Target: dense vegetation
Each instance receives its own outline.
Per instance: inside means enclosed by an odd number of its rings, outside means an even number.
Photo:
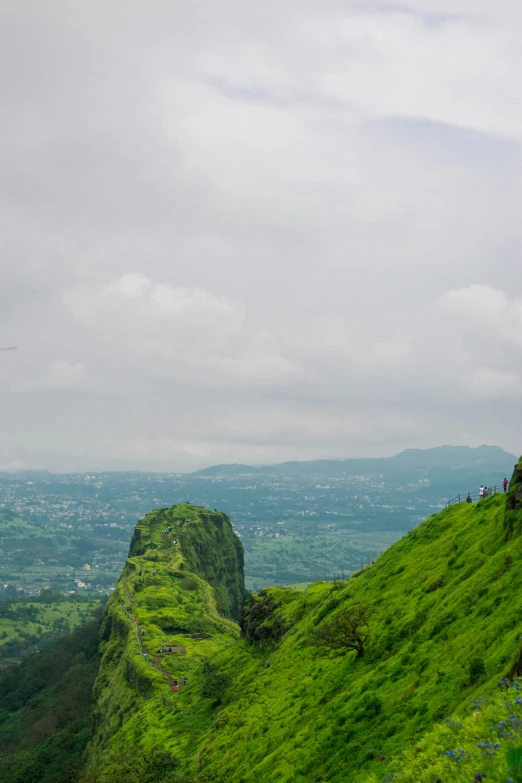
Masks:
[[[97,609],[105,603],[105,597],[77,595],[65,597],[60,591],[46,589],[30,600],[24,597],[15,596],[7,599],[0,599],[0,664],[16,662],[33,653],[55,644],[77,626],[87,621]]]
[[[117,781],[124,767],[127,781],[144,781],[180,765],[165,740],[170,718],[182,695],[191,691],[194,676],[207,696],[201,696],[209,706],[220,703],[228,686],[229,676],[210,661],[217,652],[234,643],[239,635],[237,625],[225,615],[233,615],[243,597],[242,547],[226,515],[187,505],[153,511],[138,523],[133,537],[130,554],[115,593],[109,601],[102,632],[102,660],[95,690],[97,699],[94,713],[95,735],[91,746],[86,780]],[[197,573],[188,571],[188,563],[195,564],[212,582],[213,587]],[[149,734],[151,725],[162,728],[161,736]],[[130,758],[129,747],[134,747]]]
[[[0,669],[0,780],[4,783],[71,783],[76,780],[83,763],[83,753],[91,735],[92,717],[92,691],[99,664],[99,630],[103,612],[99,608],[97,617],[80,627],[60,642],[28,658],[20,665]]]
[[[130,558],[111,604],[104,629],[103,662],[97,685],[96,731],[83,780],[87,783],[112,783],[121,779],[121,759],[134,755],[126,763],[124,780],[206,781],[248,783],[252,781],[360,783],[403,776],[405,781],[471,781],[483,767],[491,781],[507,781],[506,747],[522,744],[520,700],[514,691],[499,692],[498,680],[504,689],[521,674],[522,596],[522,538],[518,533],[517,479],[507,500],[507,510],[515,512],[514,526],[509,523],[504,495],[473,504],[451,507],[432,517],[392,547],[374,564],[347,580],[332,584],[316,583],[304,591],[273,587],[246,601],[242,615],[240,640],[234,626],[220,619],[207,584],[196,574],[188,575],[182,549],[164,540],[162,511],[148,516],[141,524],[140,540],[148,542],[143,553]],[[329,630],[336,632],[358,607],[365,607],[364,643],[361,650],[324,645]],[[212,517],[194,508],[193,526],[211,527]],[[177,645],[178,653],[156,655],[164,644]],[[173,693],[171,683],[179,681],[184,687]],[[170,518],[186,514],[173,508]]]
[[[522,458],[515,469],[511,480],[509,494],[506,503],[505,524],[506,536],[510,537],[514,535],[518,535],[522,533]]]

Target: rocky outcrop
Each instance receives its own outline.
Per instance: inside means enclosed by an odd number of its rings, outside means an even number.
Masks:
[[[119,754],[123,735],[133,748],[144,733],[148,715],[156,716],[167,708],[176,711],[180,693],[189,681],[192,694],[202,688],[209,671],[216,672],[207,661],[208,655],[226,649],[237,639],[239,630],[235,623],[244,597],[243,547],[226,514],[186,504],[151,511],[136,524],[129,555],[115,591],[108,602],[101,634],[101,663],[94,689],[93,734],[86,758],[86,768],[82,783],[124,780],[174,780],[163,770],[150,771],[158,760],[143,761],[145,755]],[[162,734],[162,745],[168,745],[170,737]],[[214,685],[225,682],[224,678],[214,677]]]
[[[504,523],[507,539],[514,535],[518,535],[522,533],[522,456],[515,468],[510,483],[506,501],[505,518]]]

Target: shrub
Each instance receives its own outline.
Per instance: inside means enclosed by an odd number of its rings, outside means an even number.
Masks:
[[[217,705],[221,703],[224,695],[232,683],[231,676],[221,672],[212,664],[205,662],[204,667],[205,681],[202,690],[202,695],[205,697],[213,698],[213,704]]]
[[[444,575],[442,575],[435,580],[426,588],[426,592],[429,593],[433,592],[443,587],[445,579]]]
[[[112,783],[175,783],[182,780],[175,771],[179,767],[180,761],[168,752],[154,749],[149,754],[120,754],[110,757],[109,778]]]
[[[124,666],[123,673],[126,680],[130,687],[137,691],[144,696],[148,696],[151,694],[153,687],[151,680],[141,672],[133,660],[127,657],[124,662]]]
[[[370,635],[370,620],[375,613],[370,607],[363,605],[353,605],[337,613],[329,622],[324,624],[315,634],[314,641],[318,648],[326,654],[334,651],[343,650],[347,652],[354,649],[357,653],[357,657],[363,657],[365,647]]]
[[[383,707],[382,701],[377,696],[371,695],[366,701],[364,705],[364,716],[367,718],[372,718],[382,713]]]
[[[240,613],[240,626],[243,637],[251,644],[263,649],[269,649],[280,641],[286,630],[283,625],[283,619],[280,610],[280,605],[269,591],[261,590],[259,594],[251,596],[249,600],[245,602]]]
[[[192,591],[196,591],[198,588],[198,581],[194,577],[188,576],[184,576],[180,581],[180,586],[183,590]]]
[[[478,682],[482,677],[486,675],[486,668],[483,660],[478,657],[472,658],[469,663],[469,680],[470,684],[474,684]]]
[[[194,616],[186,623],[185,630],[188,634],[208,633],[214,630],[214,625],[207,619],[203,616]]]

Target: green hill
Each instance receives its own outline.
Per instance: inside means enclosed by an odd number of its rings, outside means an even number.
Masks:
[[[325,783],[389,781],[467,781],[486,768],[489,782],[508,780],[504,749],[521,744],[522,712],[517,693],[499,691],[498,679],[522,675],[522,459],[507,496],[495,496],[474,505],[453,506],[430,518],[383,554],[375,564],[345,582],[312,584],[306,591],[272,587],[249,599],[243,607],[240,630],[233,621],[242,593],[242,549],[225,515],[187,505],[152,512],[139,523],[117,591],[110,600],[102,632],[102,660],[95,690],[94,735],[89,749],[82,783],[150,782],[177,783],[229,782]],[[342,637],[346,642],[353,624],[360,637],[359,651],[329,649]]]
[[[171,714],[177,709],[180,697],[194,693],[193,678],[200,682],[204,671],[220,688],[221,676],[209,662],[217,653],[234,644],[240,633],[235,621],[244,595],[243,549],[225,514],[184,504],[170,508],[153,511],[138,523],[131,544],[130,554],[115,592],[109,601],[101,638],[102,661],[95,690],[97,701],[94,718],[96,728],[89,761],[89,780],[116,780],[122,765],[127,764],[129,747],[134,747],[132,764],[138,763],[138,774],[141,782],[143,760],[166,742],[163,733],[169,735]],[[154,726],[155,737],[148,735],[148,726]],[[172,691],[178,682],[180,687],[178,694]],[[163,735],[160,741],[156,729]]]
[[[76,627],[87,621],[106,601],[99,596],[85,596],[75,595],[67,598],[58,591],[48,589],[42,591],[40,595],[31,600],[23,598],[0,599],[0,666],[20,660],[55,643]]]
[[[76,780],[83,766],[83,753],[90,739],[92,727],[93,687],[99,666],[98,634],[103,612],[99,609],[96,617],[50,648],[29,657],[19,666],[0,668],[0,780],[4,783],[70,783]]]

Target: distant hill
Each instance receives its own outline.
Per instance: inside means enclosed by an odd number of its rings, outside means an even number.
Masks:
[[[280,467],[279,465],[271,466],[252,466],[244,464],[233,463],[229,464],[225,463],[209,467],[192,472],[186,475],[195,476],[206,476],[210,477],[215,476],[222,476],[247,475],[253,473],[261,473],[270,469]]]
[[[294,461],[268,465],[251,466],[240,464],[224,464],[213,466],[191,473],[192,476],[226,477],[249,474],[262,475],[280,475],[300,477],[333,477],[383,474],[384,479],[391,480],[399,473],[410,471],[416,474],[438,470],[459,472],[463,475],[470,471],[474,473],[482,472],[487,478],[494,474],[511,474],[518,457],[496,446],[483,445],[477,448],[445,445],[428,449],[408,449],[391,457],[379,458],[351,458],[343,460],[330,460]]]

